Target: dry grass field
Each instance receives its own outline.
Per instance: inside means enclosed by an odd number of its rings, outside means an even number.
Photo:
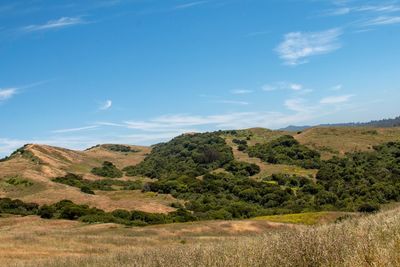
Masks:
[[[301,143],[312,149],[319,151],[324,159],[327,159],[335,155],[343,155],[348,152],[361,151],[367,151],[371,150],[373,146],[391,141],[400,141],[400,127],[386,128],[360,127],[317,127],[306,130],[299,134],[293,136]]]
[[[0,261],[3,266],[105,266],[109,267],[126,266],[268,266],[347,266],[351,267],[366,266],[400,266],[400,208],[392,210],[373,215],[357,217],[337,223],[331,223],[313,226],[306,226],[267,222],[263,220],[225,221],[217,221],[164,225],[141,228],[131,228],[110,224],[86,225],[76,222],[57,220],[46,221],[35,216],[0,218]]]

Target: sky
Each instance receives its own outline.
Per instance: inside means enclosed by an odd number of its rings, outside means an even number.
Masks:
[[[78,0],[60,1],[46,0],[16,1],[0,0],[0,156],[4,156],[26,143],[40,143],[76,149],[82,149],[101,143],[117,143],[147,145],[165,141],[184,132],[261,127],[276,129],[290,125],[313,125],[323,123],[359,122],[399,116],[400,81],[400,2],[380,0],[162,0]]]

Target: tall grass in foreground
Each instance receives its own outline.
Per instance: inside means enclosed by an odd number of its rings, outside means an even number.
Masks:
[[[350,220],[335,224],[313,227],[297,227],[287,230],[268,233],[258,236],[248,237],[226,238],[221,241],[197,244],[186,244],[149,248],[127,247],[102,256],[91,256],[68,258],[58,258],[48,261],[34,264],[33,266],[101,266],[107,267],[120,266],[231,266],[350,266],[400,266],[400,208],[378,214]]]

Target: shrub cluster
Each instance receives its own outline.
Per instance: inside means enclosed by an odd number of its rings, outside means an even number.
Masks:
[[[75,187],[80,188],[82,192],[90,194],[94,194],[93,190],[110,191],[116,190],[115,187],[119,187],[123,190],[137,190],[143,188],[143,183],[140,181],[126,181],[111,179],[105,179],[92,181],[92,180],[83,179],[82,176],[70,173],[69,173],[63,177],[57,177],[52,181]]]
[[[236,175],[247,176],[252,176],[257,174],[260,173],[260,168],[258,165],[245,162],[233,161],[232,161],[224,166],[224,168],[228,171]]]
[[[273,164],[280,164],[297,165],[307,169],[318,169],[321,163],[320,154],[316,151],[312,150],[301,144],[291,136],[287,135],[288,136],[282,136],[268,143],[262,144],[257,144],[254,146],[249,148],[248,152],[251,157],[255,157],[259,158],[264,161]]]
[[[14,214],[17,215],[33,215],[37,213],[39,206],[38,204],[34,203],[25,203],[20,200],[13,200],[9,198],[0,198],[0,213]]]
[[[191,177],[196,177],[221,167],[227,163],[233,160],[232,150],[217,133],[203,133],[199,134],[184,135],[174,138],[171,142],[159,144],[154,146],[149,156],[142,162],[139,165],[127,167],[124,170],[128,176],[133,176],[140,175],[152,178],[160,178],[177,174],[181,175],[184,174]]]
[[[106,145],[102,145],[102,147],[110,151],[117,152],[130,153],[128,152],[135,153],[140,151],[138,150],[133,149],[129,146],[116,144],[104,144]]]
[[[389,143],[374,147],[375,150],[371,152],[360,152],[349,154],[344,158],[335,157],[323,163],[317,175],[318,184],[322,186],[327,191],[334,195],[334,199],[331,200],[332,204],[340,208],[346,207],[348,208],[352,207],[361,211],[371,210],[379,204],[386,203],[393,201],[400,201],[400,142],[389,142]],[[368,202],[369,208],[363,205]]]
[[[90,207],[86,205],[79,205],[68,200],[64,200],[51,205],[44,205],[38,210],[37,214],[43,218],[48,219],[58,219],[79,220],[88,223],[116,223],[135,226],[140,226],[178,222],[186,222],[195,220],[195,218],[187,211],[182,208],[168,214],[162,214],[148,213],[140,211],[115,210],[111,212],[106,212],[100,209]]]
[[[112,178],[120,178],[123,176],[123,172],[116,167],[113,163],[108,161],[104,161],[102,167],[97,167],[93,168],[91,172],[96,175],[98,176]]]

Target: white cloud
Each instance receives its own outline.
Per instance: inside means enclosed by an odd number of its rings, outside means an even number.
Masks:
[[[400,11],[400,7],[399,5],[389,4],[383,4],[379,5],[371,5],[351,6],[343,5],[335,9],[331,10],[326,13],[326,15],[332,16],[336,16],[345,15],[352,13],[370,13],[374,14],[379,13],[383,14],[384,13],[391,13]]]
[[[66,27],[85,23],[86,22],[79,17],[62,17],[62,18],[55,20],[48,21],[48,22],[44,24],[34,25],[30,25],[23,28],[24,31],[29,32],[40,31],[45,30],[62,28]]]
[[[283,90],[287,90],[300,91],[304,89],[304,87],[303,85],[298,83],[284,82],[275,82],[277,83],[267,84],[263,85],[262,88],[263,91],[268,91]]]
[[[101,105],[100,110],[107,110],[111,108],[112,106],[112,101],[110,100],[106,100],[104,104]]]
[[[63,129],[51,131],[54,133],[66,133],[77,132],[87,130],[94,129],[100,127],[97,125],[91,125],[93,126],[88,126],[76,128]]]
[[[188,3],[175,6],[174,9],[185,9],[200,5],[207,3],[209,1],[194,1],[196,2],[192,2]]]
[[[9,88],[5,89],[0,89],[0,101],[4,101],[11,98],[17,93],[17,89],[15,88]]]
[[[400,16],[381,16],[376,18],[375,18],[361,24],[361,26],[365,27],[372,26],[378,26],[387,25],[396,24],[400,23]]]
[[[347,102],[355,95],[341,95],[339,96],[332,96],[326,97],[320,100],[320,103],[323,104],[338,104]]]
[[[234,94],[249,94],[253,92],[252,90],[240,89],[235,89],[237,90],[232,90],[231,93]]]
[[[293,32],[289,33],[284,36],[284,41],[275,49],[285,64],[294,66],[308,62],[308,58],[313,56],[331,53],[332,52],[340,48],[339,38],[343,32],[339,29],[330,29],[330,30],[318,32]]]
[[[330,89],[333,91],[338,91],[342,90],[343,86],[342,84],[339,84],[334,86]]]
[[[302,88],[304,87],[300,84],[290,84],[290,89],[297,91],[304,89]]]
[[[224,104],[241,105],[249,105],[249,103],[245,101],[228,100],[227,100],[219,100],[214,102]]]
[[[367,5],[354,8],[355,11],[364,12],[373,12],[388,13],[400,11],[400,6],[396,5],[389,5],[385,4],[383,5]]]

